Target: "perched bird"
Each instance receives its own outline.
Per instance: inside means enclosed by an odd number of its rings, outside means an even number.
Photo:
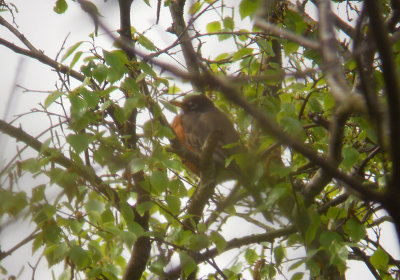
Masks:
[[[240,151],[239,147],[236,144],[229,147],[224,147],[225,145],[239,142],[240,138],[232,123],[226,115],[215,106],[211,100],[204,95],[189,95],[184,98],[182,102],[174,101],[170,103],[181,108],[182,112],[175,117],[171,125],[172,128],[183,145],[190,150],[197,153],[201,153],[202,147],[210,133],[215,131],[219,133],[220,137],[218,140],[217,145],[213,153],[213,159],[216,164],[217,168],[225,165],[225,159],[230,156]],[[189,162],[185,162],[186,166],[195,173],[199,175],[199,167]]]

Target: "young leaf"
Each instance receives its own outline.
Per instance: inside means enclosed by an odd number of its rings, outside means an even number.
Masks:
[[[260,0],[242,0],[239,6],[239,12],[241,16],[242,19],[255,13],[257,10],[260,4]]]
[[[181,251],[179,254],[181,264],[181,268],[182,267],[186,278],[195,270],[196,266],[196,264],[192,257],[186,252],[185,251]]]
[[[75,245],[73,246],[72,246],[69,252],[69,257],[72,261],[79,269],[83,269],[84,268],[89,264],[90,260],[89,254],[88,251],[85,250],[79,246]]]
[[[68,7],[68,5],[65,0],[57,0],[55,5],[53,9],[56,13],[60,14],[64,13],[67,9]]]
[[[210,239],[216,246],[218,252],[221,253],[223,252],[226,247],[227,243],[223,236],[219,233],[217,231],[213,231],[211,234]]]
[[[214,21],[209,23],[208,22],[206,29],[208,33],[215,33],[220,31],[221,29],[221,23],[218,21]]]
[[[385,251],[384,251],[380,248],[378,248],[370,258],[370,261],[373,266],[378,269],[386,270],[389,261],[389,257]]]
[[[84,42],[82,41],[80,41],[76,43],[72,46],[67,49],[66,53],[62,56],[61,61],[62,62],[66,60],[79,46]],[[65,1],[63,0],[62,0],[60,1]]]
[[[164,191],[168,186],[169,182],[169,180],[166,174],[166,173],[159,171],[154,171],[150,178],[150,183],[156,192],[156,193],[160,193]]]
[[[44,106],[46,109],[55,101],[60,97],[62,96],[63,92],[57,90],[49,94],[45,100],[44,105]]]
[[[233,61],[236,61],[241,59],[245,56],[247,56],[251,54],[252,54],[253,50],[252,48],[242,48],[238,50],[233,56]]]
[[[364,238],[366,234],[366,230],[364,226],[358,222],[353,218],[350,218],[343,227],[344,230],[346,234],[348,234],[354,242],[357,242]]]
[[[67,141],[72,147],[76,152],[78,154],[87,149],[89,144],[91,141],[93,136],[89,134],[81,134],[79,135],[71,134],[67,136]]]

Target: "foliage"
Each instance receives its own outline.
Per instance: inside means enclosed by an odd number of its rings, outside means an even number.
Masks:
[[[168,30],[177,40],[166,48],[130,24],[130,16],[141,16],[130,10],[133,0],[119,0],[121,7],[119,34],[110,30],[94,3],[78,0],[83,9],[99,29],[99,34],[90,34],[91,41],[74,42],[55,59],[48,57],[29,42],[29,34],[24,35],[11,22],[17,10],[12,2],[1,1],[0,24],[18,38],[26,47],[20,47],[0,37],[0,45],[37,60],[59,73],[59,80],[40,106],[40,110],[52,123],[38,139],[26,133],[22,120],[18,118],[12,123],[0,120],[0,130],[36,152],[36,157],[27,158],[22,150],[18,150],[18,156],[4,163],[0,175],[0,211],[2,226],[21,216],[35,224],[35,231],[9,251],[0,251],[1,260],[32,240],[32,252],[42,252],[50,267],[63,262],[65,268],[57,279],[83,278],[88,279],[196,279],[239,279],[242,275],[256,279],[273,279],[281,274],[288,279],[343,279],[350,259],[363,262],[377,280],[398,278],[399,264],[380,244],[380,224],[390,221],[400,228],[398,152],[399,103],[398,64],[399,58],[398,27],[400,10],[396,1],[300,1],[268,1],[244,0],[238,2],[199,0],[186,3],[182,0],[143,1],[153,8],[155,18],[170,16],[172,25]],[[212,174],[202,169],[198,177],[182,163],[203,155],[194,155],[180,143],[166,120],[178,110],[168,102],[185,94],[203,92],[234,122],[246,151],[228,158],[240,167],[242,175],[231,181],[216,185]],[[33,179],[47,177],[47,183],[24,189],[19,187],[19,178],[31,173]],[[56,0],[53,9],[61,18],[76,1]],[[258,230],[233,239],[229,233],[240,225],[251,225]],[[97,44],[97,36],[111,38],[115,42],[111,50]],[[222,261],[228,251],[237,256],[232,263]],[[314,5],[319,14],[316,20],[308,14]],[[206,47],[210,44],[219,45],[210,54]],[[59,192],[55,198],[50,191],[57,185]],[[339,17],[332,13],[336,9],[343,13]],[[7,268],[2,266],[2,273],[7,276]],[[109,1],[106,5],[117,5],[116,1]]]

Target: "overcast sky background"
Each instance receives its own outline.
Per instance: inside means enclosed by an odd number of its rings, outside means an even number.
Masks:
[[[19,10],[16,19],[19,29],[35,47],[44,51],[46,55],[55,58],[65,38],[69,34],[66,44],[66,49],[78,41],[90,40],[88,36],[94,29],[91,19],[81,11],[79,5],[72,1],[68,1],[69,7],[65,14],[59,15],[53,12],[54,0],[13,0]],[[1,87],[0,118],[10,121],[14,119],[16,115],[27,112],[36,107],[38,103],[43,103],[48,94],[41,92],[23,92],[23,89],[16,87],[15,83],[31,90],[48,92],[55,89],[54,85],[57,80],[57,75],[46,66],[34,60],[17,55],[0,45],[0,82]],[[132,24],[137,30],[142,32],[152,27],[146,34],[160,48],[165,47],[175,40],[175,36],[164,31],[172,24],[168,9],[163,6],[159,24],[155,26],[156,9],[147,7],[141,0],[136,0],[133,5],[132,12]],[[7,250],[16,244],[29,234],[34,228],[26,222],[19,220],[0,233],[0,244],[2,250]],[[22,264],[28,261],[33,265],[38,257],[38,252],[31,258],[31,247],[29,243],[10,257],[5,258],[1,265],[7,269],[10,275],[17,275]],[[19,119],[14,125],[21,125],[23,129],[34,136],[40,134],[49,124],[47,119],[44,115],[35,113]],[[119,26],[117,1],[111,0],[106,3],[102,1],[94,1],[104,17],[102,18],[111,30],[116,30]],[[390,223],[384,223],[381,240],[385,249],[392,254],[395,258],[400,259],[400,252],[394,229]],[[4,163],[3,159],[9,159],[15,155],[15,142],[0,134],[0,163]],[[364,265],[357,265],[353,262],[349,262],[350,268],[346,273],[347,279],[374,279]],[[228,234],[228,239],[259,231],[256,227],[243,226],[242,220],[233,221],[232,227]],[[47,179],[25,177],[20,182],[20,189],[29,189],[43,182]],[[45,259],[43,258],[36,274],[36,279],[51,279]],[[221,52],[221,45],[215,40],[203,46],[203,52],[214,54]],[[96,40],[100,46],[109,49],[113,42],[99,30],[99,36]],[[7,39],[22,46],[4,27],[0,26],[0,37]],[[20,279],[31,279],[31,273],[30,268],[26,266]],[[226,254],[218,260],[222,263],[228,263],[232,261],[233,255]],[[34,153],[24,153],[25,157],[34,156]],[[9,18],[5,13],[1,13],[3,17]],[[157,1],[150,1],[154,6]],[[62,269],[63,265],[57,268]]]

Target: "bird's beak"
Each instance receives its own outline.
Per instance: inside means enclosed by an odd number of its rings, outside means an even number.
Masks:
[[[185,105],[181,102],[177,101],[170,101],[169,103],[175,106],[179,107],[183,109],[185,109]]]

